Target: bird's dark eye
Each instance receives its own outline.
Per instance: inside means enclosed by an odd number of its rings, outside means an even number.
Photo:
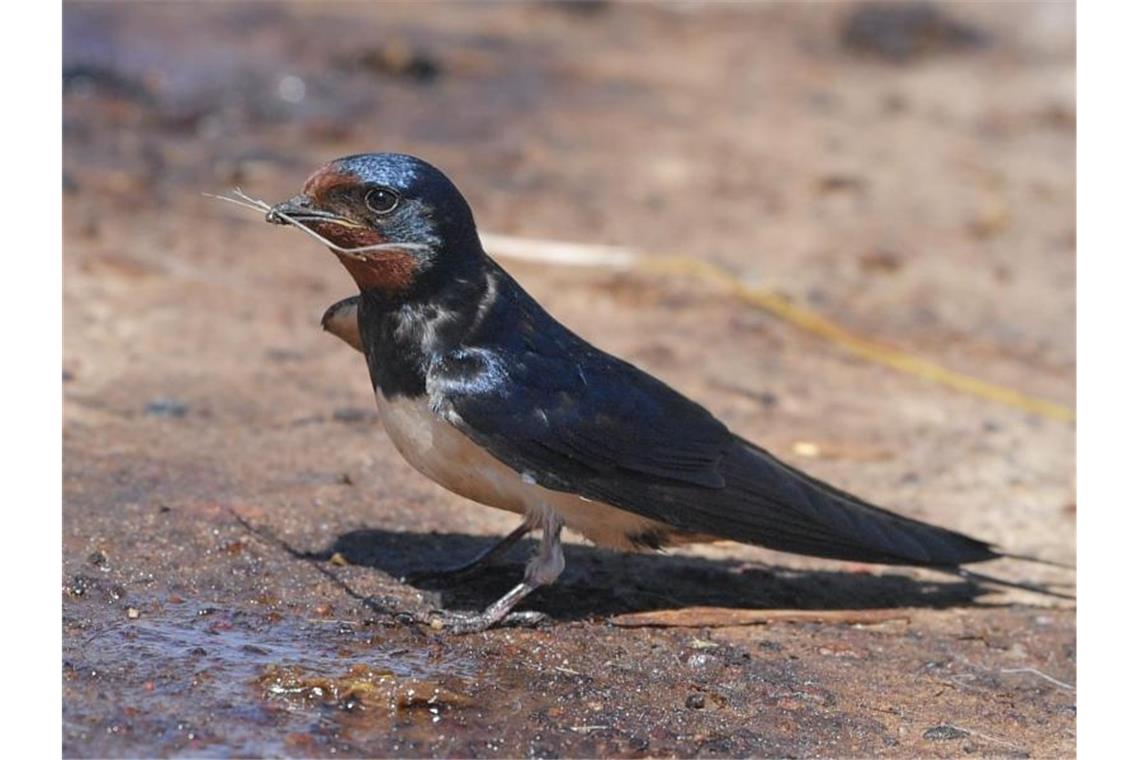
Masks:
[[[377,214],[386,214],[394,210],[399,203],[400,197],[393,191],[386,188],[372,188],[365,194],[365,202],[370,211]]]

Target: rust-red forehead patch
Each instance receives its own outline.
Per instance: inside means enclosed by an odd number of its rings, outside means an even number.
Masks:
[[[334,188],[346,185],[354,185],[358,183],[357,177],[353,174],[339,170],[335,163],[324,165],[310,176],[303,185],[302,192],[318,205],[323,202],[328,192]]]

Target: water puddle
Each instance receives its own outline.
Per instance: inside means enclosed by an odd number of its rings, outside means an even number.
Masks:
[[[70,725],[99,729],[99,739],[88,748],[111,752],[117,746],[140,754],[212,754],[221,743],[235,755],[296,755],[409,747],[438,734],[442,722],[475,706],[469,688],[478,672],[474,661],[451,654],[408,631],[334,621],[267,621],[266,615],[205,609],[188,615],[117,622],[87,636],[73,651],[65,652],[65,687],[97,687],[104,709],[88,715],[64,715]],[[114,743],[120,734],[125,744]]]

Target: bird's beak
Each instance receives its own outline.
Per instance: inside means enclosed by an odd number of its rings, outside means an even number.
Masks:
[[[331,222],[346,225],[355,226],[359,225],[341,216],[316,207],[307,195],[301,194],[273,206],[266,214],[266,222],[285,225],[289,223],[284,217],[288,217],[298,222]]]

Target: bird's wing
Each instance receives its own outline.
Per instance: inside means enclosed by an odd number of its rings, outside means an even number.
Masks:
[[[621,477],[712,488],[725,486],[717,466],[732,443],[732,434],[704,409],[650,377],[609,356],[582,361],[527,352],[505,358],[482,350],[462,349],[433,364],[428,377],[428,391],[443,416],[517,470],[530,472],[541,483],[557,490],[574,490],[585,480]]]
[[[321,319],[321,325],[323,329],[339,338],[357,350],[363,352],[363,347],[358,324],[359,296],[353,296],[338,301],[327,308]]]
[[[510,467],[552,490],[569,491],[672,525],[682,531],[712,535],[810,555],[869,562],[952,566],[1000,556],[983,542],[886,511],[804,474],[735,435],[703,408],[635,367],[589,347],[554,357],[533,352],[497,353],[482,349],[460,349],[432,362],[426,385],[435,411]]]

